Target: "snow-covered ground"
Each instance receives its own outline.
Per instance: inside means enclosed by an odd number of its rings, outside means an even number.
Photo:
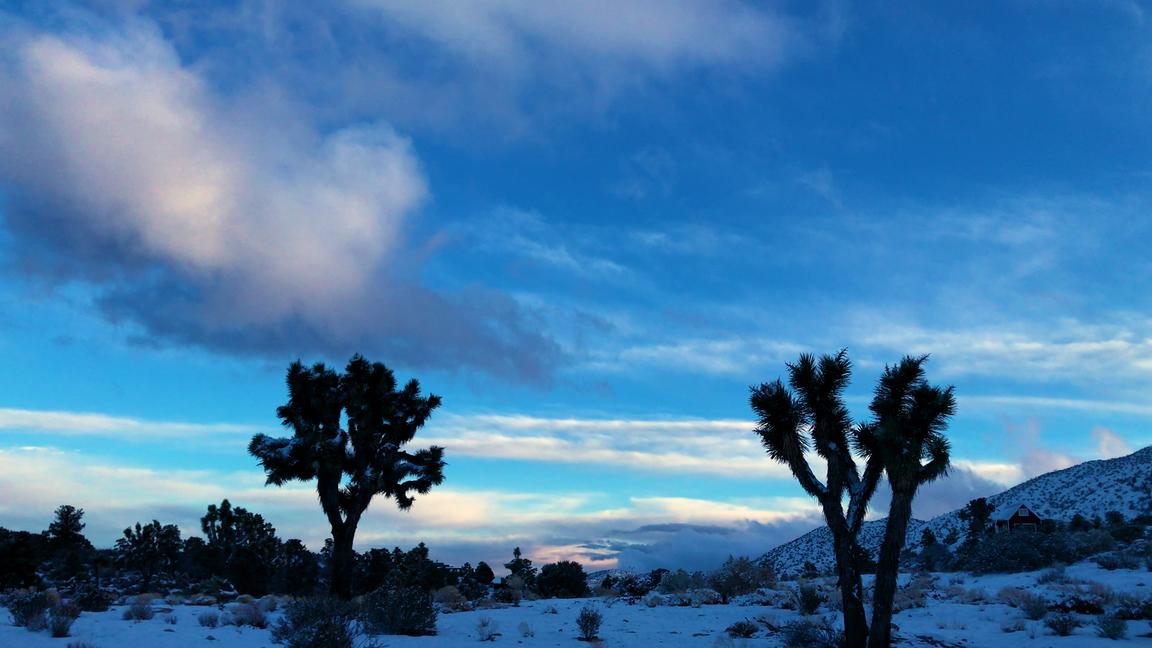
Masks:
[[[485,616],[496,625],[495,643],[531,647],[575,647],[589,645],[578,641],[577,614],[585,604],[601,610],[604,619],[599,635],[604,646],[784,646],[781,636],[772,633],[764,622],[779,627],[802,618],[797,612],[767,605],[706,605],[699,607],[648,607],[642,600],[631,605],[621,600],[581,599],[524,602],[520,607],[440,614],[436,637],[374,637],[377,646],[440,648],[479,644],[478,623]],[[1126,593],[1142,601],[1152,600],[1152,572],[1143,569],[1106,571],[1091,563],[1080,563],[1065,570],[1066,582],[1039,584],[1040,572],[978,576],[956,573],[935,574],[935,584],[927,590],[926,605],[899,612],[894,619],[903,646],[1036,647],[1088,648],[1122,645],[1152,645],[1152,625],[1148,620],[1128,621],[1128,640],[1118,642],[1098,637],[1092,615],[1080,615],[1085,624],[1068,637],[1055,637],[1042,621],[1026,620],[1021,611],[998,601],[998,592],[1010,586],[1045,595],[1052,603],[1074,591]],[[197,623],[198,615],[213,608],[157,604],[154,619],[137,622],[121,620],[122,606],[103,613],[83,613],[73,626],[71,639],[52,639],[46,632],[34,633],[7,623],[0,625],[0,646],[63,647],[70,642],[83,641],[97,648],[136,646],[167,648],[210,645],[225,648],[273,647],[268,630],[227,626],[206,629]],[[751,639],[729,639],[723,630],[733,623],[745,619],[759,621],[762,629]],[[834,611],[821,607],[819,616],[836,615]],[[531,636],[523,636],[521,623],[531,629]],[[176,616],[175,625],[163,620],[169,614]],[[796,585],[782,582],[781,589]]]

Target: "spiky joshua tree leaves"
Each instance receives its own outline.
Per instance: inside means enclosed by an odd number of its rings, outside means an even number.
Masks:
[[[443,448],[435,446],[413,452],[404,449],[442,401],[436,395],[421,396],[419,383],[413,378],[400,390],[392,371],[380,363],[372,363],[356,354],[340,375],[320,362],[308,368],[298,361],[290,366],[286,377],[290,400],[276,411],[284,426],[294,431],[291,437],[275,438],[260,434],[253,437],[248,451],[262,463],[269,484],[278,486],[293,480],[315,481],[320,504],[330,524],[333,539],[331,593],[346,599],[351,597],[354,562],[353,542],[358,523],[376,495],[394,499],[399,509],[408,510],[413,503],[412,493],[425,494],[443,481]],[[344,417],[346,429],[340,426]]]
[[[869,648],[887,648],[891,643],[891,622],[900,556],[905,541],[913,500],[919,487],[946,475],[950,462],[949,443],[944,433],[955,410],[953,387],[940,388],[927,383],[923,366],[928,356],[908,357],[896,365],[886,367],[877,387],[870,408],[875,420],[858,430],[858,450],[871,461],[878,458],[884,467],[892,493],[889,514],[878,560]]]
[[[790,389],[779,380],[752,387],[750,403],[759,420],[756,430],[771,458],[788,466],[804,490],[819,501],[832,537],[843,604],[846,645],[852,648],[864,647],[868,635],[859,565],[856,556],[859,550],[856,540],[867,508],[882,471],[880,456],[868,461],[861,472],[850,450],[856,442],[856,432],[843,401],[843,393],[850,381],[851,363],[842,349],[838,354],[822,356],[819,360],[808,354],[801,355],[797,363],[787,365]],[[824,482],[815,475],[804,454],[812,449],[827,463]]]

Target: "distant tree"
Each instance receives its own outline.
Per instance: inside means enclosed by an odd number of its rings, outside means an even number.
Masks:
[[[587,577],[582,565],[573,561],[561,561],[555,563],[547,564],[542,567],[536,579],[536,591],[542,598],[580,598],[588,595]]]
[[[756,563],[746,557],[737,557],[729,556],[725,562],[714,572],[709,575],[709,585],[720,594],[726,603],[730,597],[738,596],[751,593],[762,587],[774,587],[776,583],[776,576],[770,564],[766,563]]]
[[[863,602],[863,591],[857,539],[866,510],[882,472],[881,458],[877,455],[868,461],[861,474],[851,452],[857,434],[843,400],[843,393],[850,380],[851,364],[844,350],[833,356],[825,355],[818,360],[810,354],[803,354],[795,364],[788,364],[789,389],[780,380],[751,387],[750,403],[759,420],[756,431],[771,458],[787,466],[805,491],[819,502],[832,537],[843,609],[846,644],[849,648],[861,648],[867,641],[868,625]],[[827,466],[824,482],[815,475],[805,454],[813,449]]]
[[[44,534],[51,556],[51,567],[54,578],[61,580],[66,580],[79,577],[86,578],[88,574],[88,566],[95,552],[94,548],[82,532],[86,525],[83,521],[84,510],[70,505],[61,505],[56,509],[53,520]]]
[[[23,531],[12,531],[0,526],[0,591],[15,588],[36,586],[40,584],[39,568],[49,554],[48,539],[42,534]]]
[[[282,543],[276,562],[274,591],[292,596],[309,596],[316,593],[320,572],[318,557],[313,552],[309,551],[299,539],[291,539]]]
[[[859,428],[857,433],[858,449],[870,460],[880,457],[892,494],[887,521],[878,559],[873,600],[873,613],[868,648],[887,648],[891,643],[891,620],[901,552],[906,538],[914,497],[921,486],[946,475],[950,462],[950,447],[944,433],[955,410],[955,400],[952,387],[941,388],[928,384],[923,366],[928,356],[908,357],[896,365],[885,367],[870,406],[874,421]]]
[[[986,498],[977,498],[970,501],[958,514],[959,518],[967,524],[967,535],[965,543],[976,542],[982,537],[991,532],[991,518],[993,511]]]
[[[352,578],[355,567],[354,536],[362,516],[376,495],[394,499],[402,511],[413,505],[412,493],[426,494],[443,480],[443,449],[436,446],[414,452],[403,450],[441,402],[437,395],[421,396],[419,384],[414,378],[399,390],[393,372],[380,363],[372,363],[356,354],[340,375],[320,362],[308,368],[298,361],[291,365],[286,376],[290,400],[276,411],[284,425],[293,430],[293,437],[275,438],[260,434],[253,437],[248,451],[259,459],[267,475],[267,483],[279,486],[293,480],[316,481],[317,492],[332,532],[331,576],[330,587],[333,594],[345,599],[352,597]],[[347,429],[341,429],[342,416],[347,422]]]
[[[169,572],[179,562],[182,543],[179,529],[174,525],[162,525],[154,519],[150,524],[142,525],[138,522],[134,528],[130,527],[124,530],[123,537],[117,540],[116,549],[117,558],[120,563],[139,572],[142,579],[142,588],[148,590],[156,573]]]
[[[259,514],[250,512],[241,507],[233,507],[226,498],[219,507],[210,504],[205,515],[201,519],[201,528],[207,539],[208,554],[213,562],[213,573],[227,577],[239,591],[258,596],[268,592],[280,543],[274,527]]]
[[[510,576],[514,576],[520,578],[526,587],[532,588],[535,583],[537,570],[532,564],[532,560],[522,557],[521,549],[518,546],[514,548],[513,556],[513,560],[503,566],[510,571]]]
[[[476,565],[475,571],[477,580],[483,585],[491,585],[495,578],[492,568],[486,563],[486,562],[482,561]]]

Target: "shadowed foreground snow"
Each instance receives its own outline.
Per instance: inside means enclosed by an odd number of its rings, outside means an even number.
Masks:
[[[784,646],[782,639],[764,628],[752,639],[729,639],[723,630],[736,621],[761,619],[779,627],[802,617],[796,612],[766,605],[708,605],[700,607],[647,607],[642,601],[629,606],[625,601],[582,599],[524,602],[520,607],[440,614],[437,635],[432,637],[374,637],[378,646],[444,648],[480,643],[476,625],[483,616],[491,619],[497,628],[496,644],[577,648],[591,644],[579,641],[576,618],[582,606],[594,605],[605,617],[600,632],[601,646]],[[902,646],[1043,647],[1079,648],[1152,645],[1152,625],[1146,620],[1128,622],[1128,640],[1114,641],[1098,637],[1092,616],[1081,615],[1084,625],[1068,637],[1054,637],[1041,621],[1027,621],[1019,610],[998,602],[997,593],[1004,587],[1017,587],[1046,595],[1051,601],[1076,588],[1087,589],[1093,582],[1103,584],[1116,593],[1129,593],[1143,600],[1152,599],[1152,573],[1142,569],[1106,571],[1088,562],[1067,568],[1068,584],[1037,584],[1038,572],[978,577],[964,574],[939,574],[922,607],[905,610],[894,617]],[[73,627],[70,639],[52,639],[46,632],[32,633],[6,623],[0,626],[0,646],[65,647],[69,641],[84,641],[98,648],[137,646],[164,648],[207,645],[222,648],[273,648],[269,631],[229,626],[202,628],[196,616],[212,608],[156,604],[157,614],[152,620],[136,622],[121,620],[122,606],[103,613],[83,613]],[[518,627],[526,622],[534,635],[525,637]],[[163,621],[169,609],[178,621],[173,625]],[[1004,629],[1015,625],[1022,629],[1010,632]],[[836,613],[821,607],[825,616]],[[275,622],[279,613],[268,615]]]

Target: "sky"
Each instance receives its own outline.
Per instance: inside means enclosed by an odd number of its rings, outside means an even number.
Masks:
[[[1054,469],[1151,445],[1152,395],[1152,4],[1069,0],[922,3],[685,1],[337,0],[331,2],[94,0],[83,2],[16,0],[0,8],[0,486],[0,526],[42,531],[59,504],[82,506],[92,542],[109,547],[125,526],[155,518],[195,535],[207,505],[228,498],[317,549],[328,532],[310,483],[271,488],[245,446],[254,433],[283,434],[274,411],[287,400],[284,373],[294,359],[340,367],[356,352],[383,363],[444,401],[412,446],[446,446],[446,480],[405,513],[378,497],[357,534],[357,548],[427,545],[439,561],[504,563],[517,545],[537,563],[576,558],[590,568],[709,568],[730,554],[755,556],[820,524],[816,505],[759,446],[748,387],[778,378],[799,354],[847,351],[855,366],[847,403],[861,421],[880,371],[907,354],[930,354],[928,380],[956,388],[951,477],[923,490],[913,513],[924,519]]]

